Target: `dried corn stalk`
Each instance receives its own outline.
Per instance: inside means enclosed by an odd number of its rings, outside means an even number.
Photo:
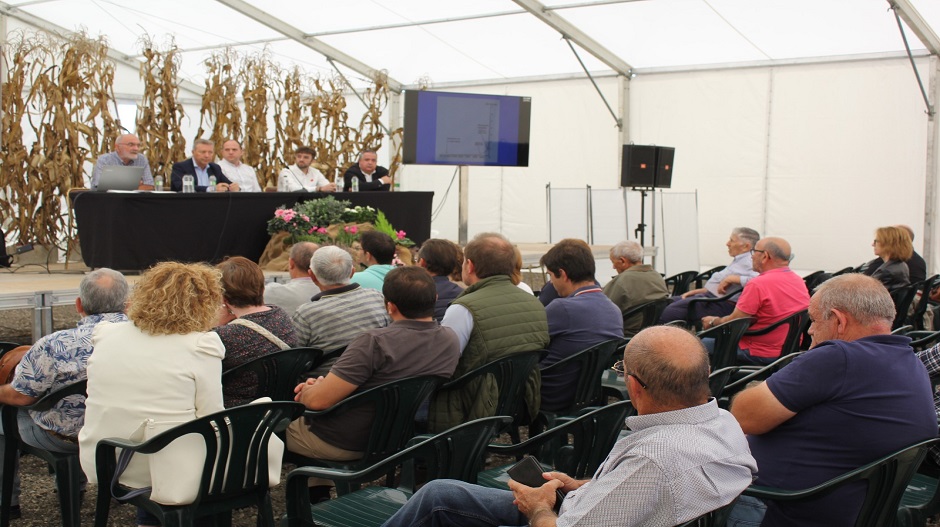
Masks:
[[[179,100],[179,80],[177,76],[181,59],[177,47],[171,39],[164,49],[157,49],[149,35],[144,35],[140,41],[144,60],[140,68],[140,75],[144,85],[144,90],[138,107],[136,119],[136,132],[144,148],[144,152],[154,176],[161,175],[169,182],[173,163],[186,158],[186,141],[181,132],[181,124],[185,116],[182,104]]]
[[[221,155],[223,142],[230,139],[240,140],[242,131],[242,112],[238,101],[240,77],[239,73],[240,59],[239,54],[228,46],[225,50],[213,52],[204,62],[208,73],[205,83],[206,88],[202,98],[202,105],[200,111],[200,124],[196,135],[197,139],[205,134],[203,126],[207,120],[212,122],[210,138],[214,144],[217,157]]]
[[[101,139],[101,128],[107,134],[114,134],[119,125],[112,114],[114,65],[107,57],[107,45],[103,38],[93,40],[80,33],[63,41],[48,34],[19,32],[13,34],[3,56],[9,76],[2,89],[3,120],[2,155],[0,162],[0,187],[7,198],[0,203],[0,220],[19,243],[37,242],[51,247],[64,237],[69,242],[73,228],[64,197],[71,188],[84,186],[85,165],[105,149]],[[24,123],[31,128],[35,139],[27,151],[23,131]]]
[[[247,57],[243,60],[240,77],[244,107],[245,124],[243,148],[244,152],[243,161],[254,168],[262,188],[269,186],[276,186],[276,177],[278,169],[275,153],[268,138],[268,93],[272,91],[271,76],[279,70],[271,61],[267,51]]]
[[[276,172],[293,163],[293,153],[295,149],[305,144],[304,139],[307,135],[306,131],[310,120],[305,111],[304,99],[305,77],[299,68],[296,67],[277,76],[273,86],[274,114],[275,131],[274,140],[274,167]]]

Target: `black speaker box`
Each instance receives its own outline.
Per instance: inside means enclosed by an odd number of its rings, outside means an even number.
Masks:
[[[656,164],[656,147],[647,145],[623,145],[622,165],[621,174],[621,187],[653,187]]]

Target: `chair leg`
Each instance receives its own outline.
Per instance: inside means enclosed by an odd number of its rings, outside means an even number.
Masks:
[[[162,514],[161,523],[163,527],[193,527],[195,519],[195,512],[192,507],[175,507],[170,509],[164,509]]]
[[[61,519],[63,527],[80,527],[80,511],[81,505],[80,492],[82,469],[77,455],[71,455],[58,459],[55,464],[55,478],[60,507]]]
[[[1,436],[3,444],[3,465],[2,479],[0,479],[0,527],[8,527],[10,520],[10,509],[12,505],[13,483],[14,485],[15,473],[14,468],[17,461],[18,451],[18,441],[13,437],[8,435]]]
[[[274,527],[276,526],[271,499],[269,491],[265,491],[260,498],[257,510],[257,519],[256,523],[257,527]]]
[[[98,485],[95,513],[95,527],[107,527],[110,509],[111,499],[111,491],[109,485],[110,482],[99,482],[99,487]]]

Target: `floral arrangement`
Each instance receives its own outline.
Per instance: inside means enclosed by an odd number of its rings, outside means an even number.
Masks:
[[[415,246],[414,242],[406,237],[406,231],[396,230],[390,223],[383,212],[370,207],[361,207],[349,208],[350,202],[337,200],[331,196],[324,198],[303,202],[291,209],[282,206],[275,210],[273,218],[268,221],[267,232],[272,235],[285,230],[289,233],[293,242],[310,241],[320,244],[333,243],[337,245],[350,246],[359,239],[362,229],[356,225],[341,225],[345,223],[373,223],[376,230],[387,234],[399,245],[406,247]],[[331,236],[327,228],[335,224],[335,235]]]

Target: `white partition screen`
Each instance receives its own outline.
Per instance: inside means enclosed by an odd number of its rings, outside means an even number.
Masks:
[[[665,193],[661,191],[656,193],[656,245],[661,247],[656,263],[656,268],[668,276],[685,271],[700,270],[697,204],[697,194],[692,192]]]
[[[624,189],[591,189],[591,209],[593,238],[592,245],[613,245],[628,238],[626,198]]]
[[[574,189],[557,189],[548,187],[549,243],[554,243],[565,238],[576,238],[589,241],[588,208],[588,188]]]

